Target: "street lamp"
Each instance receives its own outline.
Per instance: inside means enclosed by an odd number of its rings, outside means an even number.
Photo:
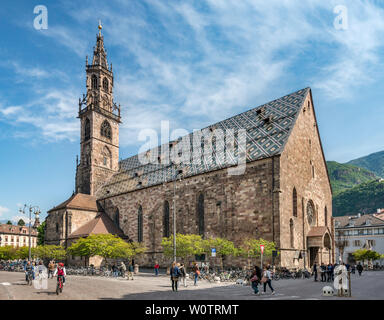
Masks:
[[[20,207],[19,211],[20,213],[25,214],[25,209],[28,208],[29,208],[29,261],[31,261],[31,219],[32,211],[34,210],[33,214],[34,213],[37,218],[41,212],[39,207],[37,206],[29,206],[25,204],[22,210]]]
[[[174,174],[173,193],[173,237],[174,257],[174,261],[176,261],[176,205],[175,201],[176,193],[176,184],[177,178],[179,174],[182,175],[183,171],[182,169],[178,169],[176,172],[177,166],[177,165],[173,160],[172,162]],[[180,182],[182,178],[181,176],[180,180]]]

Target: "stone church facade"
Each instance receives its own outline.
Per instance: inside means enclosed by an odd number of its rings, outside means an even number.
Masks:
[[[47,243],[67,243],[76,239],[76,229],[91,230],[83,225],[92,225],[95,218],[107,227],[98,229],[144,243],[148,250],[146,254],[136,260],[139,264],[150,266],[157,260],[164,264],[171,262],[162,255],[161,238],[173,234],[173,201],[175,201],[176,232],[199,234],[205,238],[222,237],[234,241],[237,246],[246,238],[262,238],[275,242],[280,254],[275,260],[275,264],[288,267],[309,267],[315,262],[334,262],[334,235],[332,215],[332,193],[316,119],[311,89],[306,88],[203,129],[203,137],[196,143],[195,133],[180,138],[119,162],[119,138],[120,108],[113,100],[113,78],[112,67],[108,65],[101,31],[97,37],[92,65],[87,65],[87,94],[79,104],[79,117],[81,124],[81,155],[76,174],[76,193],[66,202],[50,210],[47,219]],[[245,171],[241,174],[229,174],[241,157],[246,157]],[[244,259],[226,259],[226,265],[244,266]],[[220,132],[233,132],[231,138],[220,139]],[[199,157],[186,156],[186,149],[196,151]],[[178,162],[169,162],[169,153],[178,155]],[[236,162],[228,161],[228,151],[233,151],[229,157]],[[245,141],[241,140],[241,129],[244,133]],[[215,258],[206,257],[213,263]]]

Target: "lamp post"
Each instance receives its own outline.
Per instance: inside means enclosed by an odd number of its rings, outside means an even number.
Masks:
[[[174,256],[174,260],[175,262],[177,257],[176,250],[176,204],[175,200],[176,194],[176,184],[177,178],[180,173],[181,175],[183,171],[184,170],[180,169],[176,171],[177,167],[177,165],[176,163],[172,161],[172,163],[174,171],[174,175],[173,192],[173,238]],[[180,180],[181,182],[181,177]]]
[[[25,209],[28,208],[29,208],[29,261],[31,261],[31,220],[32,210],[36,217],[38,217],[41,212],[39,207],[37,206],[33,206],[29,205],[29,206],[25,204],[22,210],[20,207],[19,211],[20,213],[25,214]]]

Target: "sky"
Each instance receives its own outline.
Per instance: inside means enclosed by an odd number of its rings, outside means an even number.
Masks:
[[[149,0],[72,1],[48,0],[2,0],[0,7],[0,149],[0,220],[25,218],[18,210],[24,204],[39,206],[44,217],[49,209],[67,199],[74,191],[76,155],[80,152],[79,137],[78,100],[85,91],[85,66],[86,54],[91,59],[96,39],[98,20],[102,21],[105,46],[114,71],[114,100],[122,105],[122,122],[120,129],[120,158],[124,159],[137,153],[143,142],[138,139],[139,131],[150,128],[160,132],[160,121],[169,120],[171,131],[182,127],[189,132],[206,126],[303,88],[311,87],[326,160],[345,162],[384,149],[383,111],[384,85],[384,2],[371,0],[314,0],[306,2],[291,0],[207,0],[203,1]],[[39,4],[47,8],[47,26],[40,18]]]

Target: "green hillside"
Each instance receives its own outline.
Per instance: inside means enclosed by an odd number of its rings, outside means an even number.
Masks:
[[[361,184],[356,186],[341,193],[333,197],[333,216],[340,216],[352,214],[363,213],[375,213],[377,208],[384,208],[384,181],[381,179]]]
[[[378,176],[384,178],[384,151],[374,153],[364,157],[349,161],[347,164],[351,164],[359,167],[364,168],[374,173]]]
[[[374,180],[378,178],[375,174],[363,168],[348,164],[342,164],[335,161],[327,161],[328,172],[331,182],[334,197],[335,196],[344,191],[352,188],[362,183],[368,182]]]

